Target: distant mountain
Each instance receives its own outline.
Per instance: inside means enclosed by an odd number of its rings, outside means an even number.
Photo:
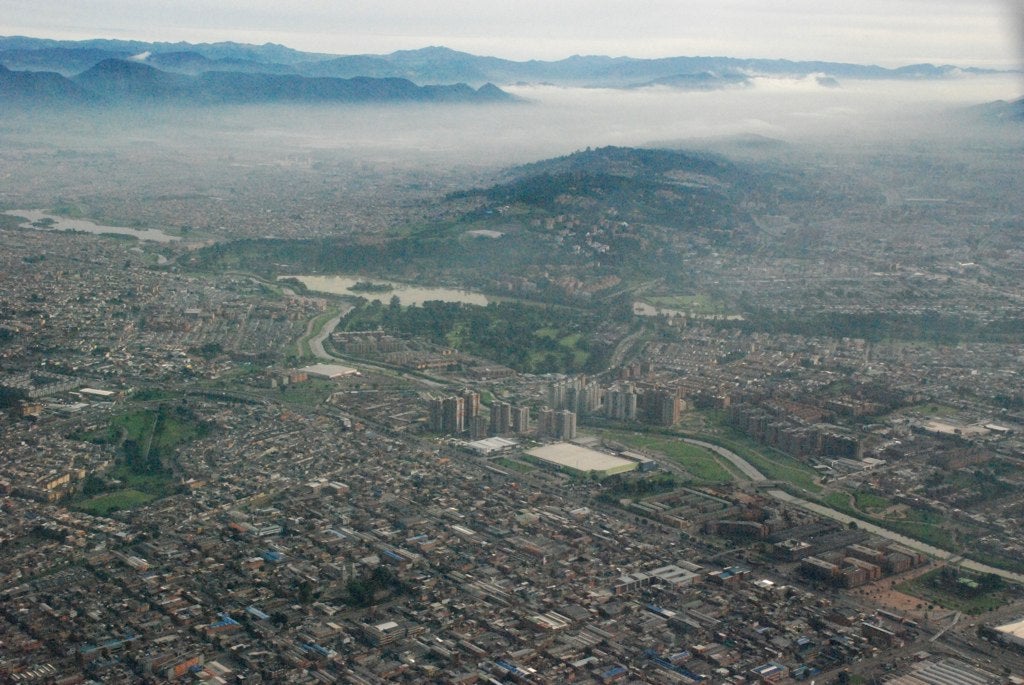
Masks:
[[[421,85],[546,83],[563,86],[636,87],[654,85],[703,90],[741,85],[756,76],[818,77],[831,86],[844,79],[941,79],[985,70],[923,64],[890,69],[877,66],[826,62],[731,58],[727,57],[676,57],[655,59],[597,56],[575,56],[555,61],[515,61],[469,54],[442,47],[398,51],[387,55],[355,55],[341,56],[301,52],[279,45],[156,43],[108,40],[60,41],[19,37],[0,37],[0,64],[15,70],[52,71],[70,76],[109,58],[122,59],[133,57],[166,71],[194,75],[212,71],[223,71],[337,78],[402,78]]]
[[[545,83],[566,86],[636,87],[659,85],[702,90],[742,85],[755,76],[803,77],[813,75],[832,80],[830,86],[838,79],[936,79],[984,71],[950,66],[916,65],[893,69],[875,66],[813,61],[795,62],[786,60],[742,59],[723,57],[677,57],[657,59],[615,58],[604,56],[575,56],[556,61],[536,61],[518,62],[491,57],[480,57],[440,47],[430,47],[419,50],[400,51],[386,55],[367,55],[347,56],[296,65],[300,72],[312,75],[352,76],[361,73],[377,76],[398,76],[418,82],[445,82],[449,81],[511,83]]]
[[[752,83],[750,78],[739,73],[722,75],[709,72],[678,74],[671,76],[659,78],[643,84],[639,84],[635,87],[665,86],[687,91],[701,91],[716,90],[731,86],[748,86]]]
[[[298,75],[291,65],[258,62],[250,59],[229,58],[211,59],[195,51],[180,51],[182,52],[152,53],[133,57],[137,61],[141,61],[164,71],[194,75],[212,71],[251,73],[284,74]]]
[[[148,102],[162,104],[195,105],[295,102],[315,103],[384,102],[509,102],[517,99],[489,83],[477,90],[465,84],[418,86],[403,78],[311,78],[295,75],[217,71],[206,71],[194,76],[163,71],[138,60],[106,59],[70,79],[52,72],[16,72],[0,67],[0,102],[49,104],[55,102],[78,103],[87,102],[111,104]],[[197,59],[176,53],[179,62],[195,63]]]
[[[114,59],[107,59],[71,79],[74,82],[99,99],[108,100],[140,99],[149,100],[179,97],[188,97],[191,84],[189,77],[168,73],[138,62]]]
[[[106,59],[126,59],[132,55],[128,51],[114,51],[91,48],[46,47],[38,49],[20,48],[0,50],[0,64],[14,71],[48,71],[70,76],[86,70]]]
[[[986,121],[998,123],[1015,123],[1024,122],[1024,97],[1013,101],[997,101],[969,108],[967,112]]]
[[[50,72],[30,72],[12,71],[0,65],[0,102],[25,106],[50,106],[56,104],[83,104],[93,100],[92,96],[80,86],[58,74]]]
[[[197,53],[211,60],[232,59],[267,64],[278,64],[291,65],[334,56],[303,52],[275,44],[254,45],[226,42],[195,44],[184,42],[170,43],[99,39],[68,41],[13,36],[0,38],[0,61],[6,64],[4,53],[11,50],[25,51],[47,49],[84,49],[105,52],[107,57],[123,57],[149,52],[155,54],[160,53],[189,51]]]

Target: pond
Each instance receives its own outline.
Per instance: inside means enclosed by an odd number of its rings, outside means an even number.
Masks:
[[[371,301],[378,301],[386,304],[396,295],[403,306],[418,306],[428,301],[456,302],[483,306],[489,303],[484,294],[463,290],[438,287],[425,287],[388,280],[380,280],[342,274],[329,276],[309,275],[288,276],[283,278],[294,278],[313,291],[362,297]],[[377,291],[360,288],[352,289],[358,283],[384,286],[391,285],[390,289]]]
[[[126,235],[142,240],[166,243],[179,240],[179,237],[170,235],[156,229],[137,230],[132,228],[100,225],[86,219],[73,219],[49,214],[41,210],[10,210],[3,213],[9,215],[23,218],[27,221],[19,226],[23,228],[41,230],[82,232],[99,235],[105,234]]]

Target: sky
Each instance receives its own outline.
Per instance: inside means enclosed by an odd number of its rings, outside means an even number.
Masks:
[[[63,39],[112,38],[157,41],[276,43],[301,50],[334,54],[376,54],[435,45],[514,60],[559,59],[576,54],[646,57],[702,55],[836,61],[892,67],[923,62],[978,67],[1013,68],[1020,66],[1024,0],[720,0],[364,0],[177,0],[87,0],[2,0],[0,34]]]

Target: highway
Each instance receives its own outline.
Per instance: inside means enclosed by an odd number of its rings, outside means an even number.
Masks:
[[[1009,581],[1024,584],[1024,575],[986,565],[889,530],[867,521],[833,510],[818,503],[794,496],[782,490],[773,489],[766,491],[768,495],[782,502],[803,508],[846,525],[854,523],[861,529],[876,535],[896,542],[911,549],[917,550],[937,559],[950,562],[979,573],[991,573]],[[768,480],[763,474],[737,454],[723,447],[699,440],[684,438],[685,442],[708,449],[728,460],[753,482],[763,482]]]
[[[321,329],[316,335],[309,339],[309,347],[313,355],[319,359],[336,362],[341,360],[335,358],[328,354],[323,347],[323,343],[339,324],[342,318],[350,312],[352,308],[350,305],[347,309],[343,309],[337,316],[327,321]]]
[[[881,527],[873,523],[833,510],[818,503],[794,496],[782,490],[773,489],[766,491],[768,495],[779,501],[805,509],[847,525],[854,523],[863,530],[921,552],[940,560],[952,562],[970,570],[981,573],[991,573],[1013,582],[1024,584],[1024,575],[989,566]],[[684,442],[705,448],[726,459],[731,463],[752,482],[766,482],[767,478],[751,464],[735,453],[723,447],[702,440],[683,438]],[[323,349],[323,343],[348,311],[344,311],[337,316],[327,321],[319,332],[309,340],[310,349],[315,356],[321,359],[334,362],[347,361],[330,355]],[[402,374],[406,378],[432,387],[442,387],[439,383]],[[360,361],[363,366],[373,366]]]
[[[728,460],[750,480],[754,482],[762,482],[767,480],[765,476],[752,465],[744,460],[736,454],[725,448],[703,441],[694,439],[684,438],[684,442],[707,449]]]
[[[396,375],[414,383],[437,390],[443,389],[447,387],[445,382],[431,379],[424,374],[415,375],[362,360],[351,360],[329,354],[324,348],[323,343],[339,324],[341,320],[351,311],[352,307],[350,306],[341,310],[339,314],[324,323],[319,332],[308,340],[310,351],[315,358],[331,363],[354,364],[363,369],[370,369],[387,375]],[[311,321],[306,334],[310,334],[313,321]]]
[[[1013,582],[1024,584],[1024,575],[989,566],[947,551],[881,527],[874,524],[831,509],[820,504],[799,498],[781,490],[768,490],[767,495],[783,502],[795,505],[847,525],[853,522],[860,528],[878,536],[886,538],[905,546],[922,552],[937,559],[951,562],[978,573],[991,573]]]

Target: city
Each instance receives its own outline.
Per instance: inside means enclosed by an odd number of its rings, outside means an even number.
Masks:
[[[1024,15],[983,3],[884,4],[790,3],[784,11],[748,1],[620,4],[598,0],[463,7],[390,0],[368,9],[340,3],[63,4],[13,2],[0,19],[0,367],[0,685],[299,683],[1024,685],[1024,208],[1019,60],[1004,22]]]

